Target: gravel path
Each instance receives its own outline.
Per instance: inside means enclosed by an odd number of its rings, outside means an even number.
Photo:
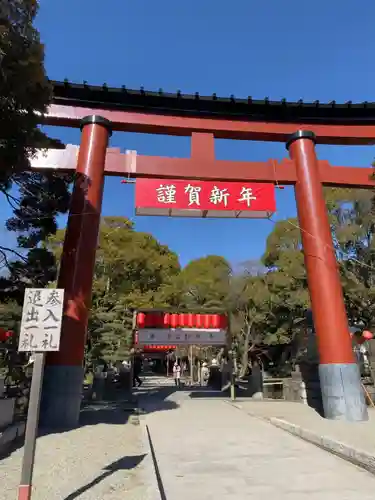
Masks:
[[[128,419],[125,413],[106,411],[106,419],[96,418],[96,421],[112,421],[107,423],[97,423],[89,422],[78,429],[63,433],[42,436],[38,438],[35,464],[33,500],[115,500],[120,499],[147,500],[145,457],[144,443],[141,426],[136,424],[137,420],[124,423]],[[0,476],[1,500],[15,500],[20,477],[22,454],[22,447],[0,461]]]

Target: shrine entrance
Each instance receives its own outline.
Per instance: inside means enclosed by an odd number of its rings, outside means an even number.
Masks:
[[[137,213],[167,215],[211,217],[214,209],[223,217],[241,218],[251,215],[265,216],[273,210],[272,193],[275,186],[294,185],[310,295],[320,359],[320,378],[325,414],[328,419],[366,420],[368,416],[361,385],[360,374],[353,354],[342,290],[323,193],[323,185],[362,188],[375,186],[372,168],[333,167],[326,161],[319,161],[316,156],[315,143],[350,145],[373,144],[375,135],[375,112],[372,106],[345,104],[295,103],[246,100],[194,96],[136,91],[70,84],[66,82],[52,82],[54,91],[52,104],[43,120],[44,124],[82,128],[81,147],[67,146],[65,150],[51,150],[46,154],[41,154],[31,162],[34,169],[52,168],[76,174],[58,282],[58,288],[64,288],[66,298],[60,351],[48,354],[42,406],[42,420],[50,426],[74,426],[78,423],[83,373],[83,359],[105,174],[137,179]],[[191,137],[191,158],[172,158],[141,156],[132,151],[123,154],[117,149],[107,149],[111,130],[185,136]],[[215,159],[214,138],[284,142],[290,158],[261,162],[223,161]]]
[[[188,380],[190,386],[198,382],[201,386],[203,381],[202,372],[203,363],[207,366],[209,360],[201,356],[196,350],[203,347],[209,347],[215,350],[218,355],[221,350],[221,358],[228,360],[228,354],[232,345],[232,341],[227,314],[211,311],[195,313],[190,311],[156,310],[146,310],[136,311],[134,317],[133,338],[135,351],[139,348],[143,350],[145,355],[150,352],[161,351],[175,354],[172,359],[166,355],[165,360],[165,371],[167,376],[173,376],[173,366],[177,361],[180,371],[181,379]],[[217,359],[217,363],[211,371],[216,373],[216,386],[221,389],[221,383],[228,371],[220,372],[220,367]]]

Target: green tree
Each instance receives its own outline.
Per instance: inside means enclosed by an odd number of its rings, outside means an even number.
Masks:
[[[366,328],[373,329],[375,308],[374,265],[375,250],[374,237],[375,208],[373,193],[367,190],[339,189],[325,188],[326,202],[337,260],[340,271],[348,319],[350,324],[361,322]],[[277,298],[278,305],[274,305],[274,324],[269,324],[268,328],[276,342],[292,341],[297,335],[301,334],[301,322],[304,318],[306,309],[310,307],[307,280],[304,264],[300,230],[296,218],[277,222],[267,241],[266,250],[262,260],[268,269],[267,278],[270,293]]]
[[[237,353],[241,358],[241,364],[240,377],[244,377],[246,373],[249,362],[249,354],[259,345],[265,343],[267,334],[265,325],[273,313],[271,297],[267,282],[267,276],[264,274],[258,274],[254,275],[246,273],[233,278],[231,284],[231,292],[229,297],[229,301],[231,313],[231,332],[234,343],[238,346]]]
[[[309,295],[301,241],[301,235],[297,219],[287,219],[276,223],[272,232],[267,239],[266,248],[262,261],[268,269],[267,280],[269,291],[272,296],[275,322],[270,331],[274,337],[274,343],[284,343],[289,341],[293,335],[293,326],[303,318],[306,310],[309,306]]]
[[[69,200],[69,188],[70,177],[53,172],[39,173],[30,171],[30,160],[39,148],[61,147],[61,143],[47,137],[38,125],[50,102],[51,90],[44,68],[44,48],[40,41],[39,35],[33,24],[39,4],[36,0],[10,0],[2,3],[0,22],[0,128],[1,132],[0,145],[0,190],[13,209],[14,215],[6,224],[8,230],[17,232],[20,252],[0,245],[0,256],[1,264],[9,269],[9,282],[2,282],[3,288],[10,287],[15,288],[32,283],[37,285],[47,283],[51,275],[51,257],[46,250],[39,248],[41,241],[56,231],[56,215],[67,211]],[[21,275],[25,275],[25,283],[19,281]],[[14,260],[18,261],[16,265],[10,264]]]
[[[268,346],[284,344],[289,344],[300,331],[299,325],[303,319],[309,303],[307,284],[302,252],[300,231],[296,219],[291,219],[277,222],[267,239],[265,252],[262,258],[262,263],[247,262],[242,267],[242,273],[232,278],[231,289],[232,332],[241,358],[241,377],[245,374],[249,360],[249,354],[259,352],[259,348],[263,345],[264,355],[269,350]]]
[[[201,310],[218,309],[227,310],[227,300],[230,287],[230,283],[232,271],[230,265],[222,256],[211,255],[190,262],[185,266],[179,274],[175,276],[173,280],[161,289],[161,294],[162,300],[172,306],[179,308],[186,308],[197,311]]]
[[[104,217],[101,224],[95,266],[91,315],[89,323],[89,350],[88,357],[92,360],[103,358],[109,361],[121,360],[127,355],[132,344],[132,328],[133,310],[138,308],[157,307],[162,305],[160,291],[163,286],[167,286],[180,271],[177,255],[170,251],[166,246],[159,243],[149,234],[135,231],[132,222],[122,217]],[[54,253],[58,260],[61,255],[65,231],[62,230],[48,240],[48,246]]]
[[[337,189],[326,189],[326,196],[335,248],[340,268],[344,294],[348,316],[350,323],[362,323],[366,328],[375,329],[375,241],[374,237],[375,225],[375,205],[373,192],[369,190]]]

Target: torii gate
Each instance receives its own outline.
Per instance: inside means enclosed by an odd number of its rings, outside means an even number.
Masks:
[[[52,82],[54,87],[53,102],[43,120],[43,124],[81,128],[81,147],[69,146],[64,150],[50,150],[46,156],[40,155],[32,163],[33,169],[51,168],[67,171],[77,170],[57,287],[65,289],[66,300],[60,351],[48,354],[42,405],[42,420],[50,426],[74,426],[78,423],[83,373],[83,363],[87,326],[105,175],[132,177],[268,182],[277,185],[294,185],[312,308],[320,356],[320,378],[326,418],[361,421],[368,418],[359,372],[353,354],[342,290],[323,193],[322,185],[371,189],[374,185],[372,168],[333,167],[326,161],[317,161],[315,143],[350,145],[371,144],[375,143],[375,105],[366,103],[361,105],[345,104],[296,103],[227,99],[213,97],[188,96],[121,89],[70,84],[66,82]],[[122,131],[187,136],[191,136],[191,157],[182,159],[122,154],[119,149],[107,149],[111,131]],[[252,162],[215,160],[214,138],[272,141],[284,142],[291,158],[280,161]]]

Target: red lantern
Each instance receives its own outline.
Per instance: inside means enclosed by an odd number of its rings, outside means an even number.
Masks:
[[[177,328],[177,327],[179,323],[179,315],[174,313],[170,315],[170,324],[171,328]]]
[[[145,327],[145,314],[143,313],[138,313],[137,316],[137,327],[142,329],[143,328]]]
[[[212,328],[219,329],[220,327],[220,316],[217,314],[213,314],[212,317]]]
[[[350,332],[351,337],[353,341],[356,345],[361,345],[365,342],[374,338],[374,337],[373,333],[367,330],[366,330],[361,333],[360,331],[353,332],[355,333]]]
[[[211,315],[207,314],[204,314],[202,320],[203,318],[203,325],[205,329],[209,329],[211,326]]]
[[[14,332],[8,330],[7,332],[4,328],[0,328],[0,342],[5,342],[11,338],[14,334]]]
[[[163,327],[165,328],[169,328],[170,324],[170,315],[169,313],[165,313],[163,316]]]
[[[203,319],[201,314],[195,314],[195,324],[196,328],[202,328],[203,326]]]
[[[186,316],[186,326],[189,328],[193,328],[194,326],[194,314],[190,313],[189,312]]]
[[[363,330],[362,337],[363,337],[365,341],[372,340],[374,337],[373,333],[367,330],[365,330],[364,332]]]
[[[178,324],[180,328],[182,328],[186,326],[187,319],[185,314],[182,313],[178,315],[179,317],[179,319]]]

